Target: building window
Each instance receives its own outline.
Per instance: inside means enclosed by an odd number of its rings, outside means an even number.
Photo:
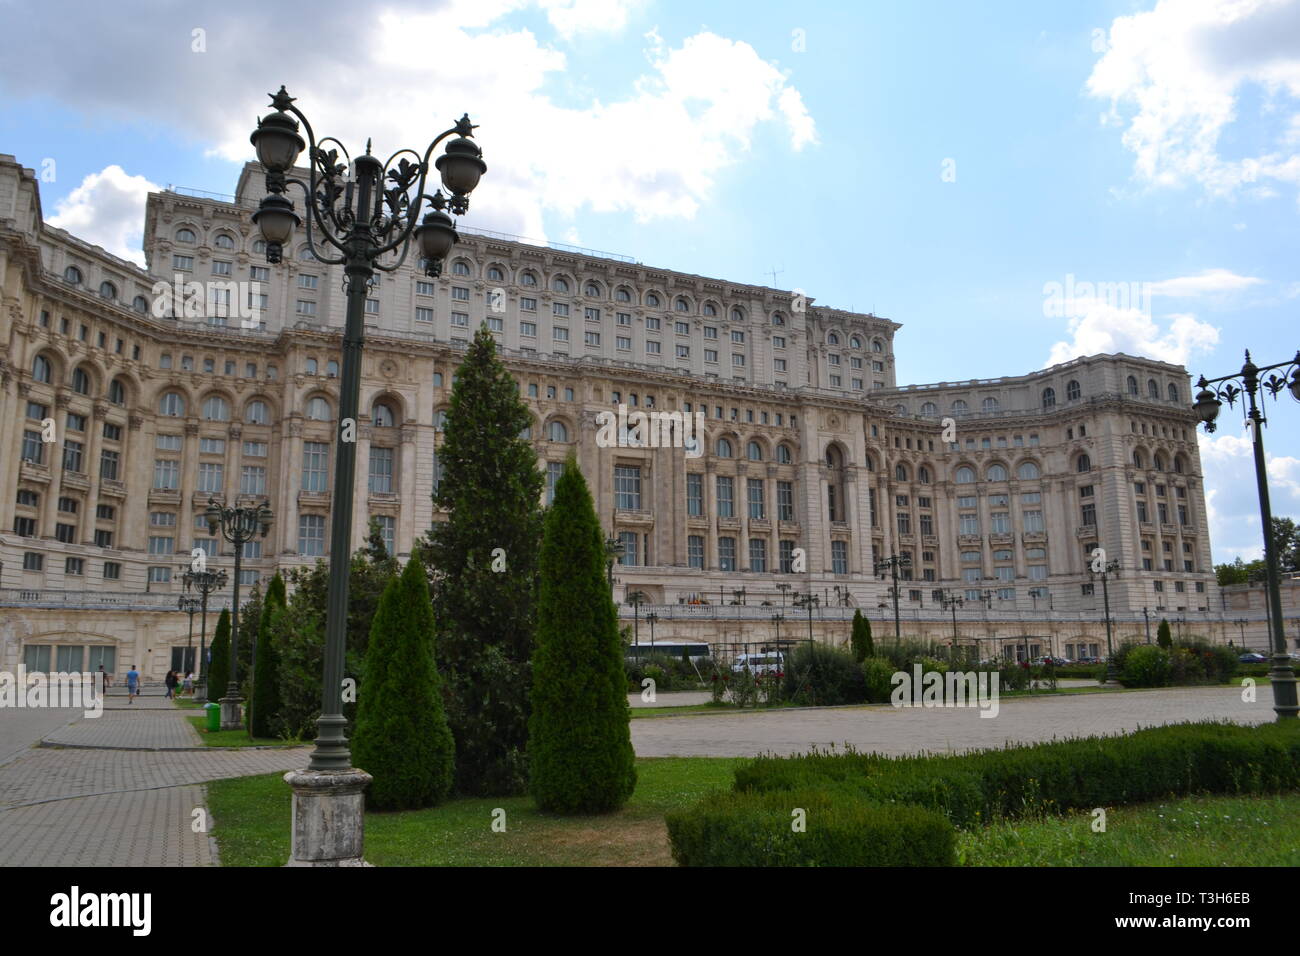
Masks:
[[[716,482],[718,513],[719,518],[734,518],[734,479],[730,476],[717,476]]]
[[[697,535],[690,535],[688,538],[688,567],[695,569],[704,569],[704,537]]]
[[[323,492],[327,491],[328,471],[328,460],[329,444],[320,442],[305,442],[303,452],[303,467],[302,490],[310,492]]]
[[[839,575],[848,574],[847,542],[837,540],[831,542],[832,556],[832,572]]]
[[[623,465],[616,465],[614,472],[615,496],[615,507],[619,510],[641,510],[641,470],[639,466]]]
[[[197,490],[204,493],[219,494],[223,489],[223,476],[224,466],[219,463],[209,463],[205,462],[199,464]]]
[[[324,554],[325,517],[317,515],[301,515],[299,525],[299,554],[305,556],[320,556]]]
[[[373,516],[373,520],[377,523],[380,535],[387,553],[391,556],[395,555],[395,525],[396,519],[392,516],[381,515]]]
[[[735,537],[721,537],[718,539],[719,551],[719,570],[733,573],[736,569]]]
[[[636,566],[640,565],[639,554],[639,537],[637,533],[624,531],[618,534],[618,538],[622,547],[622,553],[619,559],[620,564],[628,566]]]
[[[250,495],[264,495],[266,491],[266,468],[261,466],[243,466],[241,473],[240,493]]]
[[[83,454],[84,446],[82,442],[70,440],[64,440],[63,470],[80,474],[83,470]]]
[[[766,519],[765,494],[765,479],[748,478],[747,483],[748,507],[749,519]]]
[[[369,473],[369,492],[374,493],[393,493],[393,463],[394,449],[390,448],[372,446],[370,450]]]
[[[703,516],[703,475],[699,473],[688,473],[686,477],[686,488],[687,510],[688,516]]]
[[[767,540],[762,538],[750,538],[749,543],[749,571],[763,573],[767,572]]]

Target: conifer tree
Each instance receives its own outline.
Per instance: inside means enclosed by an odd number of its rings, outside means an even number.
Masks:
[[[209,701],[218,702],[226,696],[229,677],[230,661],[229,657],[231,625],[229,608],[221,611],[213,640],[210,646],[211,654],[207,673]]]
[[[869,620],[862,614],[860,609],[856,609],[852,622],[851,643],[856,662],[861,663],[867,658],[874,656],[874,648]]]
[[[446,684],[447,714],[456,742],[458,792],[469,794],[515,795],[526,791],[530,669],[535,623],[537,556],[541,538],[541,496],[544,482],[532,443],[521,435],[536,423],[519,396],[519,385],[497,356],[494,337],[482,326],[470,346],[455,378],[439,454],[441,477],[434,495],[435,506],[450,513],[430,531],[424,557],[433,574],[437,644]]]
[[[266,738],[273,736],[273,720],[279,709],[278,662],[272,633],[273,617],[286,607],[286,592],[283,579],[277,571],[268,586],[258,621],[257,643],[253,671],[253,691],[249,706],[249,728],[252,736]]]
[[[617,616],[605,577],[603,538],[588,485],[571,457],[557,482],[554,502],[547,513],[540,559],[537,647],[533,659],[532,713],[529,728],[530,788],[541,810],[559,813],[596,813],[612,811],[623,805],[634,790],[636,775],[630,732],[630,715]]]
[[[1157,631],[1157,643],[1162,649],[1169,650],[1172,646],[1172,639],[1170,627],[1167,619],[1162,619]]]
[[[373,776],[367,797],[368,807],[380,810],[415,809],[444,801],[452,789],[455,765],[454,740],[446,720],[434,650],[435,626],[425,567],[418,556],[413,556],[400,576],[392,580],[380,600],[374,619],[357,700],[357,719],[352,745],[354,764]]]

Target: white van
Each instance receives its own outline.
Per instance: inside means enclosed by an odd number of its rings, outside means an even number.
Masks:
[[[782,672],[784,668],[784,657],[780,652],[774,651],[769,652],[741,654],[734,659],[732,667],[733,673],[742,673],[747,667],[754,675]]]

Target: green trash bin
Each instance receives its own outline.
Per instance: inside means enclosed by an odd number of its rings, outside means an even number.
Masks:
[[[209,702],[204,707],[206,714],[206,730],[211,732],[220,730],[220,704]]]

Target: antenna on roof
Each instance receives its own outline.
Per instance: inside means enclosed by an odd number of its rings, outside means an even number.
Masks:
[[[776,270],[774,266],[773,269],[767,271],[772,275],[772,281],[774,289],[776,286],[776,277],[778,272],[783,273],[784,270]]]

